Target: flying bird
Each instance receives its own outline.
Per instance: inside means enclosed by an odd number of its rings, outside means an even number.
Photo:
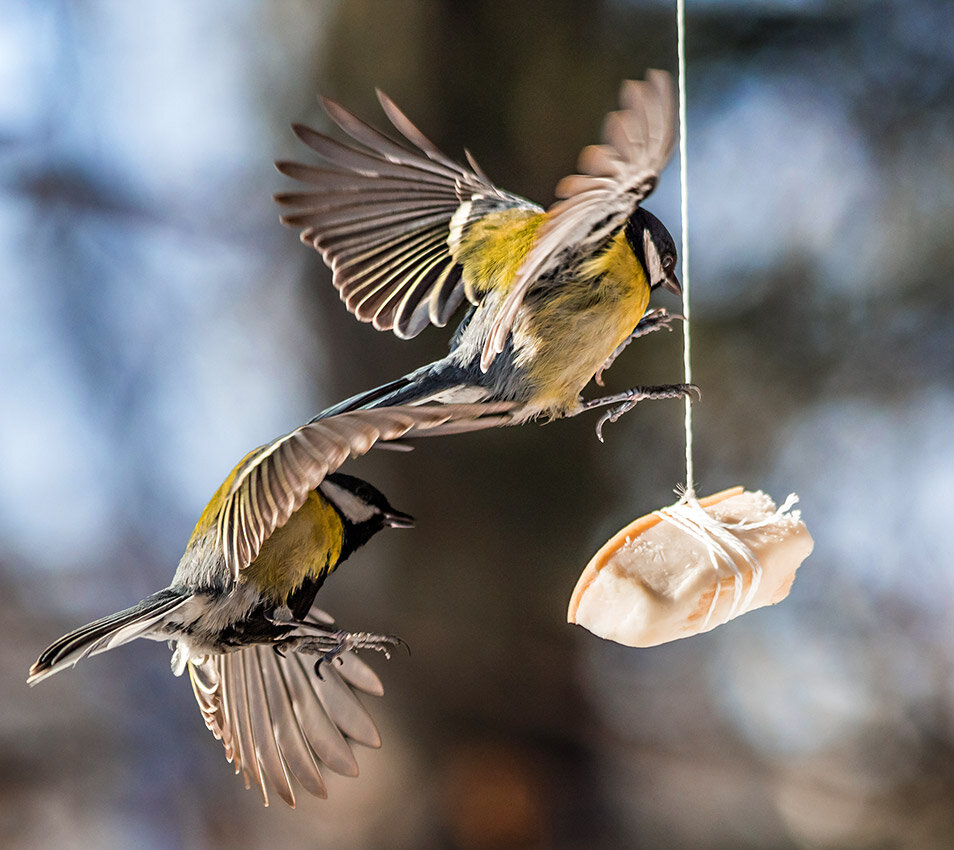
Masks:
[[[293,130],[322,160],[321,165],[277,162],[279,171],[307,185],[306,190],[276,194],[277,202],[290,209],[280,220],[301,230],[301,240],[317,249],[333,272],[333,281],[349,311],[359,319],[403,338],[414,337],[429,324],[443,327],[465,299],[470,307],[454,334],[448,355],[393,381],[352,397],[319,415],[424,402],[471,403],[506,400],[519,404],[510,421],[571,416],[590,409],[607,406],[596,431],[644,399],[679,397],[696,389],[686,384],[646,387],[584,401],[580,394],[593,377],[599,378],[631,339],[668,326],[674,317],[660,309],[646,312],[651,292],[660,286],[679,294],[676,245],[664,225],[641,205],[655,187],[675,140],[675,98],[670,74],[650,70],[645,81],[624,81],[620,94],[621,108],[605,116],[602,144],[585,147],[578,158],[579,173],[562,178],[554,193],[559,200],[547,209],[495,186],[466,151],[467,167],[447,157],[379,90],[378,100],[401,140],[386,136],[328,97],[322,100],[330,119],[351,139],[346,143],[299,124]]]
[[[426,405],[349,413],[301,427],[249,453],[229,474],[200,516],[169,586],[131,607],[74,630],[46,648],[28,673],[31,686],[87,657],[111,650],[138,638],[170,642],[173,670],[177,677],[187,671],[205,724],[224,745],[226,756],[249,787],[258,786],[267,806],[270,787],[290,806],[295,804],[292,776],[311,794],[326,797],[323,768],[351,776],[359,772],[351,742],[374,747],[381,745],[376,726],[354,691],[380,695],[384,690],[376,674],[355,653],[361,649],[389,652],[401,641],[392,636],[342,630],[313,602],[326,577],[382,528],[413,526],[412,517],[393,508],[383,494],[365,481],[336,471],[346,459],[366,453],[371,447],[441,429],[447,432],[483,427],[485,418],[503,425],[508,405]]]

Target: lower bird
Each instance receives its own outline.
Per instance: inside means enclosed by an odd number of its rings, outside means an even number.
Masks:
[[[305,790],[323,798],[327,793],[320,766],[353,776],[359,770],[349,741],[377,747],[381,741],[372,719],[353,692],[384,693],[379,678],[355,653],[363,648],[389,652],[400,640],[392,636],[341,630],[313,602],[326,577],[381,529],[411,527],[412,517],[393,508],[383,494],[365,481],[335,471],[347,458],[363,454],[373,446],[443,428],[443,432],[481,427],[484,417],[507,416],[505,405],[494,408],[450,405],[361,411],[306,425],[246,455],[220,486],[200,517],[170,585],[129,608],[76,629],[46,648],[32,667],[27,681],[32,685],[85,658],[142,638],[170,642],[174,675],[188,672],[203,718],[248,786],[257,785],[267,806],[270,786],[291,807],[296,803],[290,775],[294,775]]]
[[[597,430],[644,399],[680,397],[696,390],[685,384],[636,387],[624,392],[584,401],[580,395],[590,380],[603,373],[630,339],[669,325],[671,318],[664,310],[647,311],[651,291],[661,287],[679,293],[676,246],[666,227],[640,204],[654,189],[675,141],[675,98],[670,74],[651,70],[646,80],[623,83],[620,110],[605,117],[604,144],[585,147],[578,160],[581,173],[565,177],[556,187],[558,202],[547,209],[495,186],[468,153],[468,167],[449,159],[380,91],[380,106],[403,139],[395,142],[329,98],[323,101],[329,116],[350,139],[348,144],[298,124],[294,131],[324,161],[318,165],[278,162],[279,171],[306,184],[306,191],[280,193],[275,200],[291,209],[281,221],[301,229],[301,240],[317,249],[331,268],[341,298],[357,318],[403,338],[413,337],[429,324],[444,325],[464,299],[472,305],[455,332],[448,355],[398,379],[350,398],[320,415],[425,402],[475,403],[506,400],[518,403],[512,421],[570,416],[595,408],[607,408]]]

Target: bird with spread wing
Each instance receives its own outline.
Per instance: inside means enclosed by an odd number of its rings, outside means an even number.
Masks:
[[[585,147],[579,158],[579,173],[563,178],[556,187],[557,201],[548,210],[493,185],[468,151],[466,167],[442,154],[383,92],[377,98],[402,141],[386,136],[329,98],[322,101],[331,119],[352,141],[347,143],[297,124],[294,132],[322,159],[322,165],[278,162],[279,171],[307,185],[303,191],[280,193],[275,200],[290,209],[281,221],[301,229],[301,240],[317,249],[333,271],[333,281],[349,311],[359,319],[403,338],[413,337],[429,324],[443,326],[465,300],[470,306],[452,339],[449,355],[393,381],[343,401],[320,415],[425,402],[458,403],[513,401],[519,405],[510,421],[569,416],[597,407],[609,407],[597,426],[615,419],[642,399],[679,397],[696,389],[684,384],[644,387],[585,401],[580,394],[592,378],[597,380],[632,338],[668,326],[673,317],[661,309],[647,311],[651,291],[662,286],[678,294],[675,242],[661,222],[640,205],[652,192],[670,156],[675,136],[675,99],[670,74],[650,70],[646,80],[623,82],[620,109],[606,115],[602,144]]]
[[[325,579],[358,548],[385,527],[410,528],[413,518],[393,508],[381,492],[363,480],[336,471],[348,458],[363,454],[377,443],[386,444],[440,430],[457,431],[506,423],[512,404],[470,406],[430,405],[348,413],[303,426],[249,453],[226,478],[201,515],[169,586],[131,607],[74,630],[46,648],[31,668],[28,682],[33,685],[87,657],[111,650],[138,638],[170,642],[174,675],[188,672],[203,719],[247,784],[259,787],[267,805],[269,787],[291,806],[295,804],[292,776],[311,794],[326,797],[323,768],[351,776],[358,772],[351,742],[372,746],[381,744],[375,725],[354,691],[382,694],[380,679],[355,653],[362,648],[389,652],[400,640],[391,636],[343,630],[313,602]]]

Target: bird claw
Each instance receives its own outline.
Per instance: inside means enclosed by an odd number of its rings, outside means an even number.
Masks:
[[[341,647],[329,651],[320,656],[314,664],[314,671],[319,680],[324,680],[320,669],[322,664],[323,663],[332,663],[336,658],[340,666],[343,662],[339,655],[344,651]]]
[[[614,423],[623,415],[631,410],[638,402],[638,400],[632,400],[611,408],[602,415],[598,421],[595,429],[597,438],[601,443],[605,442],[602,432],[603,427],[607,422]]]
[[[403,647],[410,653],[409,645],[400,637],[393,635],[382,635],[364,632],[351,633],[345,632],[337,632],[335,636],[340,636],[334,645],[322,653],[315,664],[316,675],[321,678],[320,666],[323,662],[330,663],[336,659],[342,664],[340,656],[344,653],[353,650],[370,649],[384,653],[386,659],[390,659],[392,650],[399,646]]]
[[[682,397],[694,394],[698,400],[702,397],[698,387],[693,384],[676,384],[652,387],[637,387],[616,395],[590,400],[582,404],[581,411],[609,405],[614,406],[601,416],[596,425],[596,435],[600,441],[604,442],[602,430],[606,422],[615,422],[623,415],[633,408],[639,401]]]

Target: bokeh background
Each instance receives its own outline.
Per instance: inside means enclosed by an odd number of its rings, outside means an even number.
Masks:
[[[388,691],[371,705],[386,744],[360,753],[360,779],[331,779],[331,799],[265,809],[231,772],[160,644],[131,645],[28,690],[25,672],[40,650],[59,634],[166,585],[203,503],[240,456],[335,401],[441,354],[450,331],[432,330],[407,344],[352,321],[338,301],[321,260],[278,223],[271,193],[289,187],[270,162],[307,155],[288,128],[292,120],[327,126],[315,99],[323,91],[381,123],[372,88],[383,87],[443,149],[459,157],[465,144],[499,184],[545,203],[614,104],[620,79],[675,66],[675,16],[671,3],[580,0],[461,2],[178,0],[149,5],[116,0],[0,0],[0,844],[6,848],[202,848],[275,846],[361,848],[949,848],[954,846],[954,586],[949,539],[954,507],[954,6],[941,0],[689,2],[689,140],[695,370],[705,398],[696,407],[696,465],[700,493],[739,483],[782,497],[796,490],[817,544],[786,602],[692,639],[649,650],[622,649],[562,622],[576,575],[603,540],[633,517],[669,503],[684,476],[681,404],[643,404],[595,440],[592,418],[422,442],[413,456],[381,453],[351,465],[420,519],[416,531],[381,535],[327,584],[325,604],[347,627],[400,633],[412,655],[371,659]],[[680,379],[682,346],[676,332],[635,343],[607,374],[610,388]],[[648,206],[678,232],[678,170],[671,166]]]

